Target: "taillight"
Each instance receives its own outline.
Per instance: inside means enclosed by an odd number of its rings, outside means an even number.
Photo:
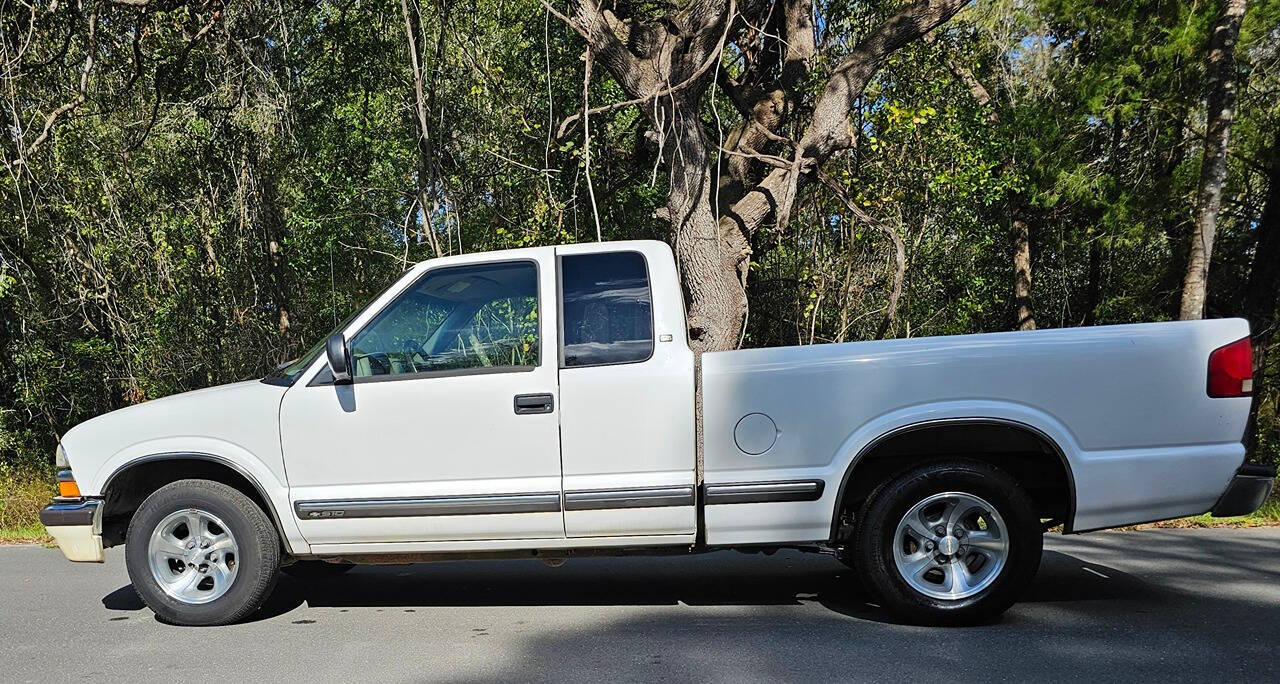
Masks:
[[[1247,337],[1212,351],[1209,357],[1207,393],[1211,397],[1218,398],[1250,396],[1252,390],[1252,355],[1250,339]]]

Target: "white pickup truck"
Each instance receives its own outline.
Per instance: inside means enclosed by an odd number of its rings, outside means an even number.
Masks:
[[[140,597],[164,620],[193,626],[239,621],[264,603],[280,570],[301,576],[341,572],[354,564],[497,557],[560,560],[575,555],[795,548],[830,553],[856,568],[882,604],[905,620],[952,625],[990,618],[1010,606],[1032,579],[1040,561],[1043,532],[1058,525],[1072,533],[1194,514],[1238,515],[1256,509],[1270,492],[1275,469],[1245,465],[1242,445],[1252,380],[1247,322],[1237,319],[1036,331],[708,353],[697,364],[686,337],[685,309],[671,250],[660,242],[636,241],[523,249],[443,258],[419,264],[305,355],[262,379],[191,392],[121,409],[78,425],[64,435],[57,453],[60,495],[41,518],[70,561],[103,561],[105,548],[123,544],[128,572]]]

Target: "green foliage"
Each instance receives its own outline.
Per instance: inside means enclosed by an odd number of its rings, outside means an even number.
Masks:
[[[39,510],[44,507],[55,493],[52,476],[45,468],[23,468],[0,461],[0,543],[12,541],[47,541],[47,534],[38,521]]]
[[[582,107],[582,42],[533,0],[446,2],[424,6],[415,41],[421,63],[429,144],[423,142],[401,3],[193,4],[146,11],[98,0],[54,5],[0,0],[0,40],[6,121],[0,196],[0,463],[18,473],[46,469],[60,432],[97,414],[166,394],[261,375],[304,350],[412,263],[439,254],[595,240],[596,227],[584,177],[587,150],[580,125],[558,137],[559,122]],[[993,0],[972,5],[935,36],[897,52],[877,75],[850,117],[859,145],[822,169],[854,201],[905,242],[907,266],[903,295],[887,337],[1004,331],[1014,326],[1010,224],[1015,215],[1030,225],[1036,320],[1041,327],[1167,319],[1176,312],[1201,156],[1205,48],[1218,3]],[[859,222],[825,186],[810,184],[785,229],[766,228],[753,237],[747,346],[864,340],[879,334],[895,265],[885,229]],[[1280,8],[1275,0],[1251,0],[1238,52],[1241,86],[1209,298],[1210,315],[1237,315],[1249,272],[1280,118]],[[669,238],[669,226],[654,214],[666,202],[666,179],[649,120],[633,107],[592,117],[591,173],[604,239]],[[826,73],[901,2],[819,2],[817,67],[798,88],[817,94]],[[721,139],[741,118],[725,93],[715,90],[701,111],[708,140]],[[1273,459],[1280,448],[1274,380],[1261,403],[1260,453]],[[588,95],[592,106],[626,99],[598,67]],[[948,62],[964,65],[992,96],[981,106]],[[77,101],[31,150],[49,115]],[[798,137],[805,112],[796,112],[784,133]],[[1280,353],[1271,353],[1267,375],[1277,379]],[[720,65],[732,76],[736,61],[731,47]],[[81,95],[81,77],[89,54],[95,57]]]

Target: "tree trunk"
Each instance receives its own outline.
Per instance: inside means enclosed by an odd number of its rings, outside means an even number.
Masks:
[[[406,39],[414,85],[415,116],[418,130],[417,143],[418,159],[415,196],[421,217],[419,238],[425,236],[436,257],[442,257],[444,253],[431,222],[433,209],[437,206],[430,196],[435,183],[433,142],[428,117],[429,106],[427,100],[425,81],[421,58],[417,44],[421,33],[421,17],[418,4],[410,0],[400,0],[405,23]],[[409,234],[406,229],[405,240],[405,253],[408,253]]]
[[[1152,185],[1160,190],[1153,205],[1159,208],[1160,229],[1170,247],[1170,255],[1163,265],[1163,271],[1157,287],[1162,296],[1158,309],[1168,312],[1169,316],[1176,317],[1180,312],[1181,286],[1186,270],[1186,252],[1178,248],[1188,239],[1185,234],[1189,216],[1182,210],[1175,196],[1175,175],[1185,159],[1190,143],[1186,135],[1187,121],[1190,110],[1179,106],[1169,115],[1169,120],[1175,123],[1174,142]]]
[[[260,198],[260,216],[267,234],[267,253],[272,295],[276,310],[276,320],[277,332],[283,337],[289,333],[291,326],[290,305],[287,282],[287,265],[283,247],[286,229],[283,213],[279,206],[276,191],[277,180],[273,175],[261,179]]]
[[[738,231],[722,234],[710,201],[712,182],[711,168],[706,162],[708,155],[696,115],[697,103],[677,100],[669,145],[675,146],[670,152],[670,182],[667,207],[674,232],[674,248],[682,280],[685,286],[689,333],[695,347],[701,351],[733,349],[738,346],[746,316],[745,267],[750,251],[744,235]]]
[[[1089,265],[1084,316],[1082,324],[1088,326],[1094,325],[1096,321],[1096,310],[1101,300],[1102,278],[1102,270],[1101,265],[1102,253],[1100,239],[1096,234],[1090,241],[1089,252]]]
[[[1268,191],[1261,219],[1256,229],[1255,254],[1245,293],[1244,313],[1251,325],[1254,353],[1254,381],[1251,411],[1245,437],[1245,445],[1250,454],[1255,453],[1258,441],[1258,413],[1262,398],[1268,389],[1265,384],[1268,355],[1275,336],[1277,324],[1277,309],[1280,304],[1280,130],[1277,130],[1272,145],[1268,176]]]
[[[1020,216],[1024,207],[1021,196],[1006,198],[1005,205],[1012,217],[1013,237],[1014,298],[1016,311],[1016,330],[1036,330],[1033,309],[1029,225]],[[987,122],[994,127],[1000,125],[1000,116],[990,92],[967,66],[961,62],[943,41],[939,41],[937,31],[925,35],[925,41],[930,44],[941,43],[940,61],[968,89],[970,96],[979,107],[987,109]],[[1001,164],[1002,173],[1013,173],[1013,159],[1006,158]]]
[[[1280,130],[1276,130],[1272,145],[1268,176],[1268,190],[1261,219],[1255,231],[1256,240],[1253,264],[1246,287],[1244,312],[1251,324],[1255,340],[1269,342],[1276,332],[1277,297],[1280,292]]]
[[[726,208],[739,200],[748,188],[756,182],[759,165],[748,155],[761,152],[787,152],[778,148],[776,134],[799,105],[796,90],[813,64],[816,48],[810,0],[780,0],[781,15],[776,7],[766,31],[777,31],[779,39],[761,58],[761,66],[756,69],[773,73],[773,69],[764,67],[766,63],[780,65],[778,79],[765,83],[743,83],[739,105],[745,120],[731,130],[724,143],[725,149],[741,154],[728,156],[721,178],[719,201]]]
[[[1036,329],[1032,303],[1032,283],[1029,226],[1026,221],[1016,217],[1012,222],[1014,250],[1013,260],[1014,270],[1014,293],[1018,330],[1032,330]]]
[[[1226,170],[1226,156],[1237,90],[1235,71],[1234,52],[1246,6],[1246,0],[1225,0],[1223,11],[1213,29],[1207,65],[1208,87],[1206,137],[1197,200],[1196,216],[1192,234],[1180,309],[1180,320],[1193,320],[1203,318],[1206,300],[1208,274]]]
[[[783,230],[802,186],[814,179],[814,171],[832,155],[854,144],[849,114],[867,84],[892,53],[948,20],[971,0],[917,0],[905,6],[863,37],[828,74],[826,84],[813,103],[810,119],[800,140],[787,140],[785,168],[763,164],[757,155],[751,161],[769,172],[757,174],[736,164],[723,164],[739,187],[730,190],[734,198],[717,219],[711,191],[722,184],[701,133],[698,113],[702,97],[719,68],[730,32],[750,21],[736,22],[737,0],[710,0],[672,5],[660,20],[615,14],[632,12],[625,4],[606,7],[584,0],[569,0],[567,16],[543,3],[585,39],[592,53],[631,99],[618,106],[639,105],[665,143],[664,156],[669,162],[670,182],[666,213],[685,291],[690,336],[697,351],[729,350],[739,345],[747,311],[745,287],[752,236],[771,219]],[[812,22],[802,1],[785,1],[786,18],[780,22],[794,40],[776,41],[773,65],[783,69],[776,87],[798,82],[811,65]],[[774,96],[770,94],[768,111],[755,118],[741,92],[729,93],[750,118],[762,119],[766,125],[742,130],[726,147],[739,154],[755,155],[749,134],[775,143],[776,133],[761,131],[784,120],[785,108],[771,109]],[[771,11],[771,6],[746,6],[744,12]],[[658,119],[657,112],[666,112],[669,118]],[[749,188],[758,174],[762,179]]]

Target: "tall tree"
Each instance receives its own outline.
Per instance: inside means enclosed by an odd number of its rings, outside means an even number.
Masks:
[[[1036,324],[1033,307],[1030,226],[1026,217],[1025,200],[1020,193],[1015,193],[1004,202],[1010,217],[1012,244],[1013,295],[1015,314],[1015,327],[1019,330],[1036,330]],[[1001,124],[999,105],[994,99],[990,91],[964,63],[954,53],[945,40],[939,40],[936,32],[926,35],[925,40],[941,47],[940,61],[966,88],[975,104],[986,111],[986,121],[993,129]],[[1014,173],[1012,159],[1006,157],[1001,164],[1002,170],[1006,175]]]
[[[1251,324],[1253,339],[1255,375],[1250,417],[1245,439],[1250,454],[1257,453],[1259,412],[1265,393],[1275,388],[1269,386],[1270,355],[1277,331],[1277,309],[1280,305],[1280,129],[1276,129],[1269,151],[1266,171],[1267,189],[1262,214],[1257,224],[1253,260],[1245,290],[1243,312]]]
[[[1280,298],[1280,130],[1276,130],[1267,158],[1266,176],[1267,188],[1262,213],[1255,229],[1256,239],[1252,265],[1245,291],[1243,313],[1250,320],[1255,338],[1261,346],[1268,344],[1275,335],[1277,323],[1276,318],[1277,305]]]
[[[1020,330],[1036,330],[1034,312],[1032,290],[1032,274],[1029,224],[1022,217],[1016,217],[1012,220],[1013,242],[1014,300],[1016,316],[1015,326]]]
[[[1209,270],[1227,167],[1227,154],[1237,92],[1235,49],[1248,0],[1224,0],[1222,13],[1213,28],[1206,67],[1208,91],[1205,141],[1195,215],[1180,308],[1180,318],[1184,321],[1203,318],[1206,301]]]
[[[769,221],[785,229],[799,194],[831,156],[856,144],[849,113],[872,77],[893,53],[952,18],[969,0],[917,0],[892,12],[835,62],[818,93],[797,86],[810,77],[817,57],[810,3],[793,0],[751,0],[739,6],[735,0],[694,0],[652,13],[637,5],[598,6],[591,0],[569,0],[567,14],[555,13],[586,40],[589,59],[601,63],[630,99],[586,113],[637,105],[655,131],[670,176],[663,218],[667,220],[686,292],[690,335],[699,351],[731,349],[739,344],[747,311],[747,279],[752,237]],[[743,160],[717,165],[719,153],[701,128],[701,106],[711,83],[721,82],[745,121],[723,153]],[[730,44],[743,61],[739,74],[722,73],[723,53]],[[788,128],[800,132],[799,138],[784,135]],[[727,196],[717,201],[718,188],[726,188]]]

